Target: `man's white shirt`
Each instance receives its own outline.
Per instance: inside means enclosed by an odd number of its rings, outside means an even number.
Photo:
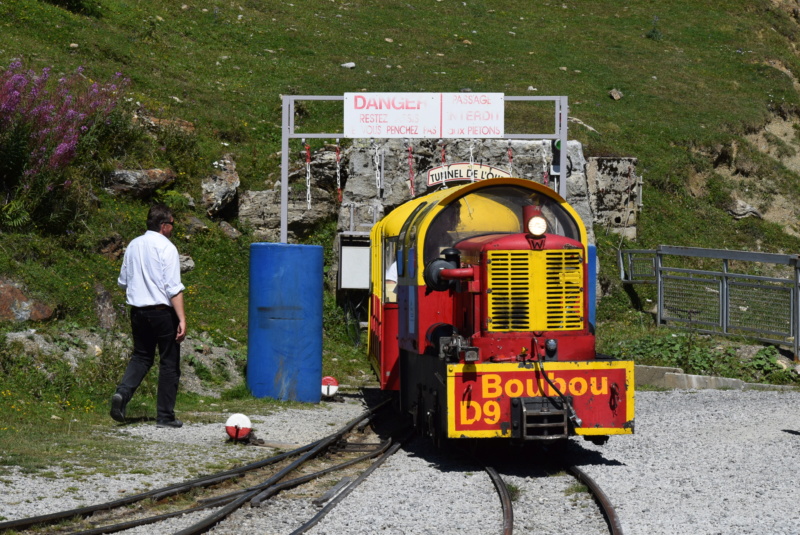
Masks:
[[[171,305],[171,298],[185,290],[180,277],[180,261],[177,249],[168,238],[157,232],[149,231],[131,241],[126,250],[117,284],[126,291],[127,303],[132,306],[139,307],[158,305]]]

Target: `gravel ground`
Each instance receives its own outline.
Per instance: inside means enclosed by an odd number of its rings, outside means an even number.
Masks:
[[[797,472],[800,461],[800,392],[703,390],[636,393],[636,435],[614,437],[603,447],[580,440],[569,441],[566,453],[600,485],[615,505],[626,534],[800,534],[800,508],[797,503]],[[433,452],[426,444],[415,441],[385,463],[310,532],[316,535],[497,533],[501,515],[494,489],[480,466]],[[12,519],[107,501],[119,496],[187,479],[193,475],[186,465],[195,466],[235,455],[244,462],[268,456],[269,450],[225,444],[222,414],[218,425],[189,424],[178,430],[158,429],[149,424],[109,428],[112,433],[127,434],[147,447],[149,474],[138,473],[133,465],[127,475],[41,478],[15,474],[1,476],[0,516]],[[569,476],[543,477],[537,459],[519,457],[519,469],[502,475],[522,491],[515,504],[515,532],[607,534],[605,526],[586,497],[563,497],[571,482]],[[294,445],[321,438],[364,411],[360,399],[350,398],[344,403],[324,403],[314,410],[292,409],[266,416],[250,415],[260,439]],[[289,533],[298,525],[293,515],[300,510],[307,517],[319,510],[306,500],[280,499],[261,509],[243,509],[232,526],[218,526],[211,533]],[[171,533],[181,527],[175,524],[158,530]],[[126,533],[155,533],[151,530]],[[455,496],[448,485],[455,485]]]
[[[586,443],[584,448],[598,453],[582,463],[582,467],[607,493],[616,507],[626,534],[670,533],[675,534],[750,534],[800,534],[800,507],[797,500],[800,462],[800,393],[775,391],[731,391],[701,390],[697,391],[648,392],[636,393],[636,435],[629,438],[613,438],[602,448]]]

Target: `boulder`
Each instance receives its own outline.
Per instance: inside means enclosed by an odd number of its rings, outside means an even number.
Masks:
[[[0,321],[16,322],[33,321],[45,321],[51,319],[54,313],[53,308],[27,295],[27,291],[22,283],[10,279],[0,278]]]
[[[239,220],[253,229],[254,236],[258,241],[267,242],[280,242],[281,205],[280,188],[270,190],[260,191],[246,191],[241,194],[239,200]],[[288,210],[287,223],[290,242],[308,236],[317,225],[335,216],[336,206],[332,194],[320,188],[311,187],[311,207],[308,206],[305,191],[290,191],[287,208]]]
[[[190,256],[186,255],[179,255],[180,266],[180,270],[182,274],[193,270],[195,266],[195,264],[193,260]]]
[[[202,204],[208,215],[212,217],[215,216],[224,209],[235,199],[240,181],[232,155],[226,154],[221,159],[214,162],[216,172],[202,181]]]
[[[748,217],[755,217],[761,220],[763,217],[759,210],[741,199],[732,199],[727,212],[732,215],[734,219],[739,220]]]
[[[114,309],[112,297],[102,284],[96,283],[94,287],[96,297],[95,300],[95,310],[98,318],[99,326],[103,329],[110,330],[114,328],[116,324],[117,315]]]
[[[241,236],[241,232],[225,221],[221,221],[219,225],[220,229],[225,235],[231,239],[237,239]]]
[[[113,195],[127,195],[144,199],[150,197],[157,189],[171,184],[175,181],[176,177],[175,173],[171,170],[167,169],[150,169],[148,170],[118,170],[111,173],[108,178],[108,186],[104,189]]]

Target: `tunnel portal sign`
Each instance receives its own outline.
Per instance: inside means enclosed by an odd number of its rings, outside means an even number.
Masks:
[[[495,167],[483,164],[474,164],[466,162],[448,164],[427,170],[427,183],[428,187],[440,185],[446,182],[477,181],[494,178],[505,178],[513,176],[509,172]]]
[[[344,135],[349,138],[426,138],[435,139],[458,138],[502,138],[504,134],[504,94],[500,93],[344,93]]]

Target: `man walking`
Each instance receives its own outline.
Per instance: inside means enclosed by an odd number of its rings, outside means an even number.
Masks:
[[[126,299],[131,308],[130,312],[133,342],[133,352],[126,370],[111,400],[111,417],[118,422],[125,422],[126,406],[153,364],[156,346],[159,351],[159,374],[157,396],[157,427],[179,428],[184,424],[176,419],[174,412],[180,374],[180,344],[186,336],[186,324],[183,293],[185,288],[181,282],[179,255],[177,250],[170,240],[174,227],[174,215],[166,205],[160,204],[151,207],[148,214],[146,233],[132,240],[126,249],[117,285],[126,290]]]

